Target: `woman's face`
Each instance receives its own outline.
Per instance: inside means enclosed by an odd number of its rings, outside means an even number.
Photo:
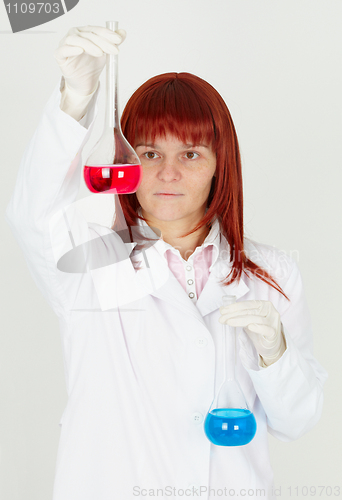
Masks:
[[[209,146],[203,144],[197,145],[183,144],[183,142],[171,135],[165,137],[156,137],[154,145],[139,139],[135,143],[134,148],[140,159],[143,170],[143,175],[141,183],[136,193],[137,198],[142,208],[142,215],[152,221],[158,228],[158,222],[168,222],[182,220],[182,226],[192,226],[202,218],[205,212],[213,178],[216,168],[216,155]],[[177,193],[174,195],[163,196],[157,193]]]

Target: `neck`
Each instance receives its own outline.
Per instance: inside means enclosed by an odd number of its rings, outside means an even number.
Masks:
[[[151,227],[156,227],[161,231],[162,239],[180,252],[180,254],[185,261],[192,255],[197,247],[202,245],[210,231],[210,227],[205,226],[193,233],[185,237],[180,237],[196,226],[203,217],[203,213],[201,218],[192,222],[190,228],[187,220],[182,225],[182,221],[169,221],[165,222],[160,220],[156,221],[148,217],[142,209],[142,216],[148,220],[148,225]]]
[[[201,228],[202,232],[200,234],[197,232],[190,235],[185,238],[169,237],[166,235],[164,236],[162,232],[163,240],[168,243],[175,248],[178,249],[183,259],[187,261],[189,257],[193,254],[197,247],[202,245],[206,238],[209,233],[210,229],[207,227]]]

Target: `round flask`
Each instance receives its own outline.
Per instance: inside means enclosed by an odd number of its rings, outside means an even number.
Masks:
[[[257,426],[254,415],[249,408],[241,388],[235,376],[236,346],[236,329],[228,325],[222,324],[222,331],[221,338],[223,370],[224,375],[223,380],[219,388],[215,392],[215,397],[209,409],[205,420],[204,427],[205,433],[207,437],[213,444],[221,446],[239,446],[248,444],[254,438]],[[222,303],[226,306],[236,302],[236,296],[224,295]]]
[[[92,150],[84,166],[84,176],[85,182],[89,190],[94,193],[101,193],[128,194],[136,192],[142,180],[142,169],[139,158],[131,146],[123,135],[121,130],[118,106],[118,55],[106,54],[106,104],[104,130],[101,137]],[[105,27],[114,31],[118,29],[118,22],[114,21],[107,21]]]

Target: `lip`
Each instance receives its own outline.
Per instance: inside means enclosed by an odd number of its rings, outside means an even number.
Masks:
[[[162,193],[155,193],[155,195],[160,196],[182,196],[182,194],[174,193],[164,193],[160,192]]]

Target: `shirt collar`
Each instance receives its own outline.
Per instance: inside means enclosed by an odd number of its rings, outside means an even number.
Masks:
[[[207,247],[211,244],[213,246],[212,263],[209,269],[210,272],[215,263],[219,255],[220,251],[220,244],[221,240],[220,229],[220,225],[218,220],[217,217],[212,221],[211,228],[207,236],[201,246],[196,247],[195,251],[194,251],[186,262],[191,263],[196,255],[201,252]],[[176,249],[171,245],[163,240],[162,236],[153,246],[159,253],[162,256],[166,259],[165,251],[169,250],[176,255],[183,261],[183,260],[178,249]],[[140,219],[137,219],[139,226],[147,226],[146,222]],[[142,216],[142,210],[140,206],[137,212],[139,216]],[[207,207],[205,214],[208,209]]]

